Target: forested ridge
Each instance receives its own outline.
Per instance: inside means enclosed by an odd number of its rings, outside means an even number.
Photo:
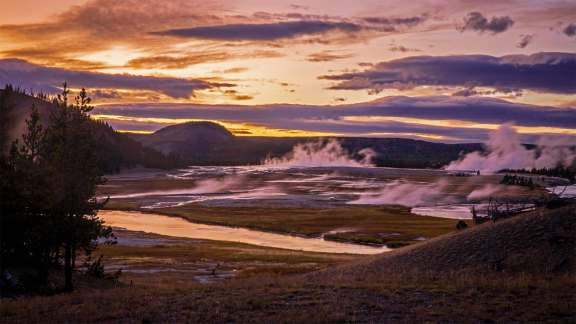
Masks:
[[[111,228],[104,225],[97,212],[106,202],[95,198],[97,185],[104,183],[97,147],[101,145],[97,136],[102,126],[91,121],[89,113],[92,109],[91,100],[84,89],[72,100],[68,100],[70,93],[65,83],[62,93],[55,98],[48,116],[44,116],[49,122],[44,124],[39,110],[33,103],[20,137],[11,141],[9,136],[3,136],[0,149],[0,295],[5,296],[27,293],[48,293],[73,290],[79,255],[89,270],[102,269],[99,259],[92,263],[90,257],[100,240],[113,239]],[[6,97],[12,95],[12,89],[7,88],[3,93],[0,112],[13,112]]]
[[[145,146],[122,134],[118,133],[105,123],[93,120],[89,115],[93,107],[87,91],[83,88],[74,98],[65,83],[62,93],[54,97],[41,94],[32,94],[8,85],[0,93],[0,296],[10,296],[33,293],[53,293],[61,291],[73,291],[76,277],[88,278],[115,279],[104,273],[101,258],[91,258],[98,243],[115,241],[112,232],[98,216],[98,210],[105,206],[106,200],[96,198],[96,187],[106,182],[105,174],[118,172],[122,169],[137,166],[168,169],[183,165],[174,155],[166,155]]]
[[[169,169],[184,166],[174,153],[165,155],[151,148],[146,147],[124,134],[117,132],[105,122],[90,119],[89,122],[94,129],[93,134],[95,142],[95,154],[99,168],[104,173],[116,173],[123,169],[139,166],[148,168]],[[32,104],[37,108],[39,115],[39,122],[45,127],[50,123],[49,115],[57,108],[57,99],[43,94],[28,93],[8,85],[0,92],[0,142],[5,152],[11,141],[19,138],[22,134],[25,127],[24,121],[30,115]]]

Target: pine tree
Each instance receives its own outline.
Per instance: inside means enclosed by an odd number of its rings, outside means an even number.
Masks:
[[[65,289],[69,291],[73,289],[72,275],[75,267],[76,256],[79,252],[90,253],[94,250],[96,240],[102,237],[107,238],[112,236],[111,228],[104,226],[103,221],[97,217],[97,211],[104,205],[96,200],[95,196],[97,185],[103,182],[96,157],[94,130],[96,124],[91,122],[88,114],[92,108],[89,97],[83,88],[72,105],[68,100],[69,90],[65,84],[63,92],[56,100],[57,105],[50,117],[50,123],[46,128],[41,125],[39,111],[33,106],[30,116],[26,121],[26,130],[21,139],[12,143],[10,150],[0,155],[0,227],[0,288],[2,283],[4,271],[9,268],[28,269],[35,269],[37,274],[33,281],[25,282],[30,288],[35,289],[44,286],[47,282],[49,270],[56,265],[64,264]]]
[[[94,147],[93,127],[88,114],[92,108],[86,92],[83,88],[73,105],[69,105],[68,100],[69,91],[65,83],[64,90],[58,97],[58,106],[51,118],[51,125],[47,130],[45,155],[54,189],[52,195],[52,209],[57,215],[64,254],[64,267],[65,291],[73,290],[72,274],[75,267],[76,253],[81,250],[89,254],[94,248],[94,241],[100,237],[109,237],[112,233],[97,216],[97,211],[103,206],[95,199],[96,187],[103,182],[97,163]]]
[[[0,93],[0,159],[5,158],[9,145],[9,137],[10,115],[12,108],[11,102],[10,102],[13,90],[11,86],[7,85]]]

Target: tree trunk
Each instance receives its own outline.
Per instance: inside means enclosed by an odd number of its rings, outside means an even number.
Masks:
[[[48,282],[49,270],[49,258],[48,253],[50,252],[44,251],[43,251],[38,258],[39,262],[37,266],[38,272],[38,280],[39,284],[42,288],[46,286]]]
[[[64,257],[65,261],[64,263],[65,286],[64,291],[69,292],[73,291],[72,272],[73,271],[72,266],[72,248],[71,244],[67,243],[65,246],[65,253]]]
[[[1,206],[0,208],[0,279],[2,279],[4,275],[5,271],[4,248],[4,231],[5,229],[3,223],[4,217],[3,212]]]
[[[76,244],[74,244],[76,243],[72,244],[72,263],[71,268],[72,266],[72,271],[76,270],[75,269],[76,261]]]

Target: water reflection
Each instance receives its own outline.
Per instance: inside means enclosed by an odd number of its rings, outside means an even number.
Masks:
[[[375,247],[327,241],[321,239],[300,237],[263,232],[239,228],[192,223],[180,218],[147,213],[118,211],[100,211],[99,216],[110,226],[123,228],[134,231],[140,231],[169,236],[212,240],[237,242],[255,245],[294,250],[299,250],[312,252],[335,253],[364,254],[376,254],[389,251],[387,247]]]

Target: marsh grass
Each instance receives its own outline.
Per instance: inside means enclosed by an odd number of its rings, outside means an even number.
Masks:
[[[194,204],[171,208],[154,209],[145,211],[170,216],[181,217],[193,222],[217,225],[248,228],[256,230],[310,237],[319,237],[323,235],[325,239],[354,243],[382,245],[391,242],[399,242],[405,245],[419,242],[415,240],[422,237],[427,239],[451,232],[455,230],[456,220],[414,215],[410,213],[410,208],[399,206],[345,206],[329,208],[261,207],[208,207]],[[112,210],[139,210],[137,202],[119,201],[112,200],[105,208]],[[346,233],[329,233],[340,229],[348,229]]]

